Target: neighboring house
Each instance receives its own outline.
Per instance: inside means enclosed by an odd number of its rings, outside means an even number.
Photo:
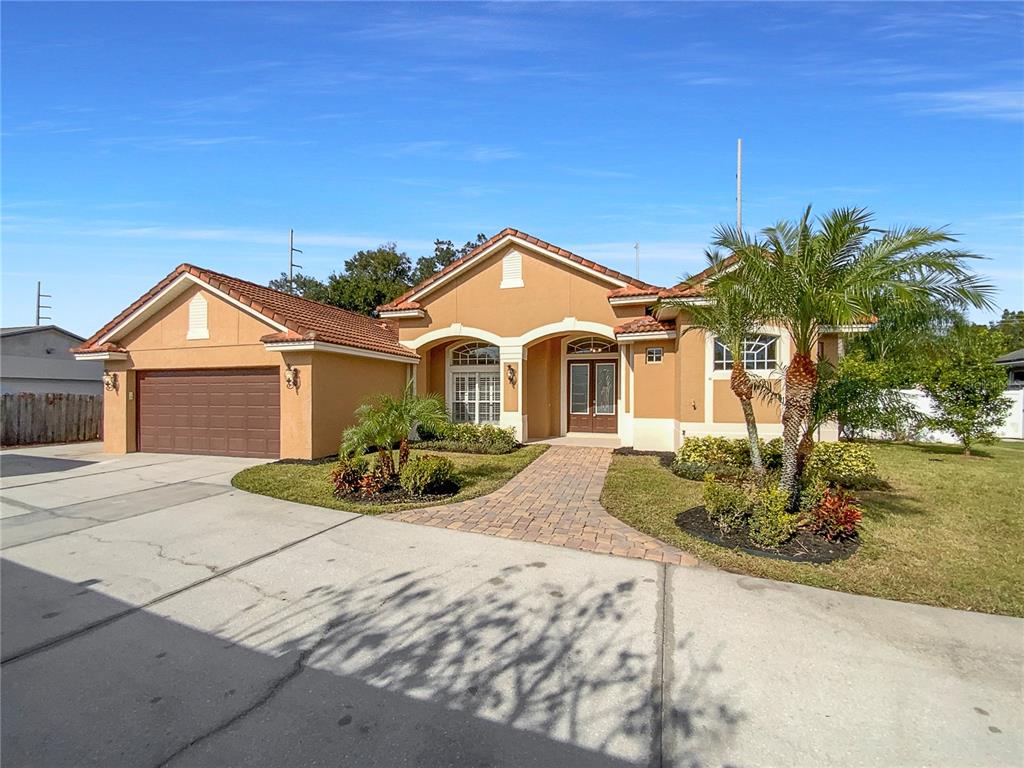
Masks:
[[[704,285],[699,278],[672,288],[657,287],[612,270],[516,230],[506,229],[380,310],[380,319],[359,315],[186,264],[180,266],[75,351],[79,360],[101,361],[106,365],[105,449],[112,452],[147,451],[309,458],[335,453],[342,430],[352,423],[354,410],[366,396],[381,392],[398,393],[413,376],[419,393],[442,393],[455,421],[510,426],[521,440],[573,435],[606,435],[636,449],[673,450],[685,434],[745,435],[742,412],[729,384],[731,360],[725,348],[700,332],[687,333],[686,307],[654,311],[660,297],[701,303]],[[746,364],[753,375],[774,375],[793,355],[789,336],[768,326],[748,342]],[[781,434],[779,406],[757,401],[754,407],[764,436]],[[838,357],[838,335],[825,334],[817,354]]]
[[[184,263],[75,350],[78,360],[99,361],[105,366],[104,447],[112,453],[143,451],[268,457],[311,458],[336,453],[343,428],[352,424],[354,410],[366,396],[380,392],[401,394],[418,360],[417,354],[399,343],[396,331],[383,321],[310,301]]]
[[[76,362],[70,348],[83,342],[81,337],[55,325],[12,327],[0,329],[0,390],[4,394],[30,393],[37,394],[53,393],[99,395],[103,392],[101,377],[103,369],[102,363],[96,362],[86,365]]]
[[[1008,377],[1008,388],[1015,389],[1024,388],[1024,349],[1020,349],[1001,356],[995,360],[996,363],[1006,368]]]
[[[725,348],[699,331],[685,333],[688,317],[685,307],[655,311],[659,298],[674,298],[700,304],[705,287],[700,277],[669,289],[652,285],[612,270],[522,232],[508,228],[379,310],[381,317],[396,322],[401,343],[420,357],[416,372],[418,392],[443,394],[455,420],[511,426],[521,439],[541,439],[574,434],[616,435],[621,445],[650,450],[675,450],[684,435],[746,435],[740,403],[729,388],[731,358]],[[792,358],[792,340],[778,328],[767,327],[749,341],[745,357],[751,374],[769,376]],[[754,405],[761,432],[767,437],[781,435],[779,406],[757,400]],[[817,352],[835,360],[840,350],[837,333],[825,334]]]

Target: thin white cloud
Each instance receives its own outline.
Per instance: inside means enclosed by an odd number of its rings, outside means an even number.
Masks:
[[[908,92],[897,94],[894,98],[914,111],[924,114],[943,114],[1013,121],[1024,121],[1024,91],[1018,86],[990,86],[972,89]]]

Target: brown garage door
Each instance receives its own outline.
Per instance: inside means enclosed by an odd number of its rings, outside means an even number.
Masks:
[[[277,368],[258,369],[184,371],[140,371],[137,378],[138,428],[138,450],[145,452],[177,453],[279,458],[280,451],[280,375]]]

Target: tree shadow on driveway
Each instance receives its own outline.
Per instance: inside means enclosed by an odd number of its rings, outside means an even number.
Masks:
[[[3,669],[2,749],[10,765],[125,765],[592,766],[661,765],[670,763],[661,744],[673,742],[672,765],[701,765],[701,744],[726,741],[743,716],[711,698],[706,674],[687,681],[666,714],[660,698],[665,675],[656,652],[656,627],[631,621],[638,584],[629,578],[608,589],[582,587],[572,590],[525,581],[530,565],[504,567],[495,577],[456,595],[438,587],[439,575],[411,571],[390,575],[367,575],[346,586],[326,584],[309,588],[298,598],[264,587],[250,568],[196,588],[216,609],[191,619],[187,593],[6,665]],[[21,572],[17,583],[45,592],[54,590],[54,577],[7,563]],[[192,625],[156,614],[183,615]],[[120,603],[106,613],[131,607]]]

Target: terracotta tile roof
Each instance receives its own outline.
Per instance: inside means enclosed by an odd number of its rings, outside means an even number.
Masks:
[[[382,311],[400,309],[414,295],[475,257],[505,237],[515,237],[590,269],[627,284],[653,293],[658,290],[657,286],[650,285],[627,275],[608,268],[514,228],[506,228],[475,248],[470,252],[412,288],[394,300],[377,308]]]
[[[103,349],[109,342],[100,346],[97,342],[181,275],[187,273],[229,296],[267,318],[285,327],[288,331],[269,334],[261,340],[282,342],[319,341],[405,357],[415,361],[419,355],[400,344],[395,329],[384,321],[292,295],[250,282],[188,264],[182,264],[90,338],[77,351],[82,352],[111,351]]]
[[[641,286],[627,286],[627,287],[616,289],[608,293],[608,298],[623,298],[636,297],[657,296],[662,289],[655,286],[639,287]]]
[[[97,353],[111,352],[120,353],[125,353],[127,350],[120,346],[109,342],[102,344],[90,346],[87,341],[82,345],[71,348],[70,352],[74,354]]]
[[[698,296],[705,294],[708,279],[716,269],[727,268],[733,265],[738,260],[734,254],[725,258],[716,266],[710,266],[665,291],[660,298],[680,298]]]
[[[624,334],[658,333],[663,332],[675,332],[675,322],[660,321],[651,316],[644,316],[632,319],[614,328],[614,332],[617,336]]]

